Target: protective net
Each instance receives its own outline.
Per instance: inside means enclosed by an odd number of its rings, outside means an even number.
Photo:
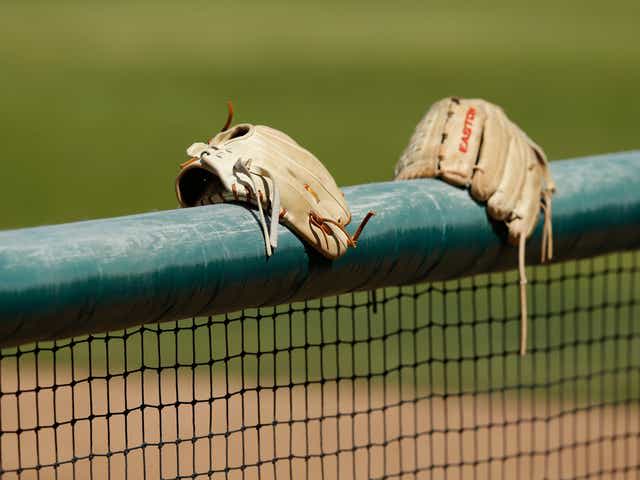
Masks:
[[[0,353],[0,478],[101,478],[364,479],[375,478],[518,479],[638,478],[640,470],[640,253],[631,252],[529,269],[530,335],[527,357],[518,356],[518,278],[514,272],[483,275],[458,280],[352,294],[210,318],[141,326],[123,331],[7,349]]]

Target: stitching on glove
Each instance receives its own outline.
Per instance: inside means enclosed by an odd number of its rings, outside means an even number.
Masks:
[[[486,173],[484,169],[478,165],[481,157],[484,144],[485,129],[483,128],[482,127],[478,148],[478,153],[476,157],[474,167],[473,165],[472,181],[474,175],[476,171],[480,171],[484,174]]]
[[[447,117],[443,125],[443,132],[441,137],[440,148],[437,155],[438,163],[436,167],[436,176],[440,176],[440,163],[444,160],[444,156],[442,152],[442,148],[448,136],[446,132],[446,128],[449,121],[454,114],[453,110],[451,108],[451,104],[449,104],[447,113]],[[461,101],[455,97],[451,97],[451,102],[455,103],[459,105]]]

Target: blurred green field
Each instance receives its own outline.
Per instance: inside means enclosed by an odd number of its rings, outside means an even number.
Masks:
[[[640,44],[636,35],[640,4],[637,0],[512,2],[507,0],[462,3],[438,1],[278,2],[149,1],[115,2],[1,0],[0,5],[0,124],[4,187],[0,191],[0,229],[135,213],[175,207],[173,180],[187,144],[207,138],[224,123],[226,99],[235,101],[238,121],[265,123],[283,129],[318,155],[342,185],[385,180],[418,119],[429,104],[444,95],[481,96],[501,104],[555,159],[638,147],[637,126],[640,115]]]

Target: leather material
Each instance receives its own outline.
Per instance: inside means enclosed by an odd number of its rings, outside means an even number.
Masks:
[[[408,179],[422,177],[439,177],[453,185],[468,188],[475,199],[486,204],[487,212],[492,219],[505,222],[508,228],[508,239],[510,243],[519,247],[519,261],[521,320],[521,334],[520,353],[525,354],[527,342],[527,310],[525,256],[526,240],[534,231],[541,208],[546,212],[542,240],[542,262],[551,260],[553,253],[551,198],[555,190],[555,185],[549,172],[549,166],[543,150],[509,119],[501,108],[482,99],[464,99],[452,97],[443,99],[432,106],[418,125],[408,145],[395,168],[395,179]]]
[[[454,185],[469,188],[472,196],[480,202],[486,202],[489,215],[496,220],[505,221],[509,229],[511,242],[517,245],[520,234],[530,235],[536,223],[546,192],[548,199],[556,188],[549,173],[547,160],[543,150],[509,119],[501,108],[482,99],[464,99],[452,97],[437,101],[428,111],[417,127],[395,168],[396,180],[424,177],[438,177]]]
[[[181,206],[186,207],[233,201],[249,203],[258,206],[257,198],[261,198],[259,207],[278,216],[279,220],[326,257],[332,259],[340,256],[354,243],[344,228],[351,220],[350,211],[342,193],[332,176],[318,159],[289,136],[268,126],[240,124],[216,135],[209,143],[196,143],[188,148],[187,154],[193,158],[181,171],[176,180],[176,192]],[[279,196],[279,211],[273,212],[275,190]]]

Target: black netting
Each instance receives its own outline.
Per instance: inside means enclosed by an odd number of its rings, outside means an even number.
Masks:
[[[449,282],[380,290],[202,319],[143,326],[129,330],[3,350],[0,354],[0,478],[110,478],[117,479],[198,478],[453,479],[472,478],[501,479],[638,478],[640,470],[640,253],[626,253],[530,270],[530,339],[527,357],[518,357],[518,279],[515,273],[485,275]]]

